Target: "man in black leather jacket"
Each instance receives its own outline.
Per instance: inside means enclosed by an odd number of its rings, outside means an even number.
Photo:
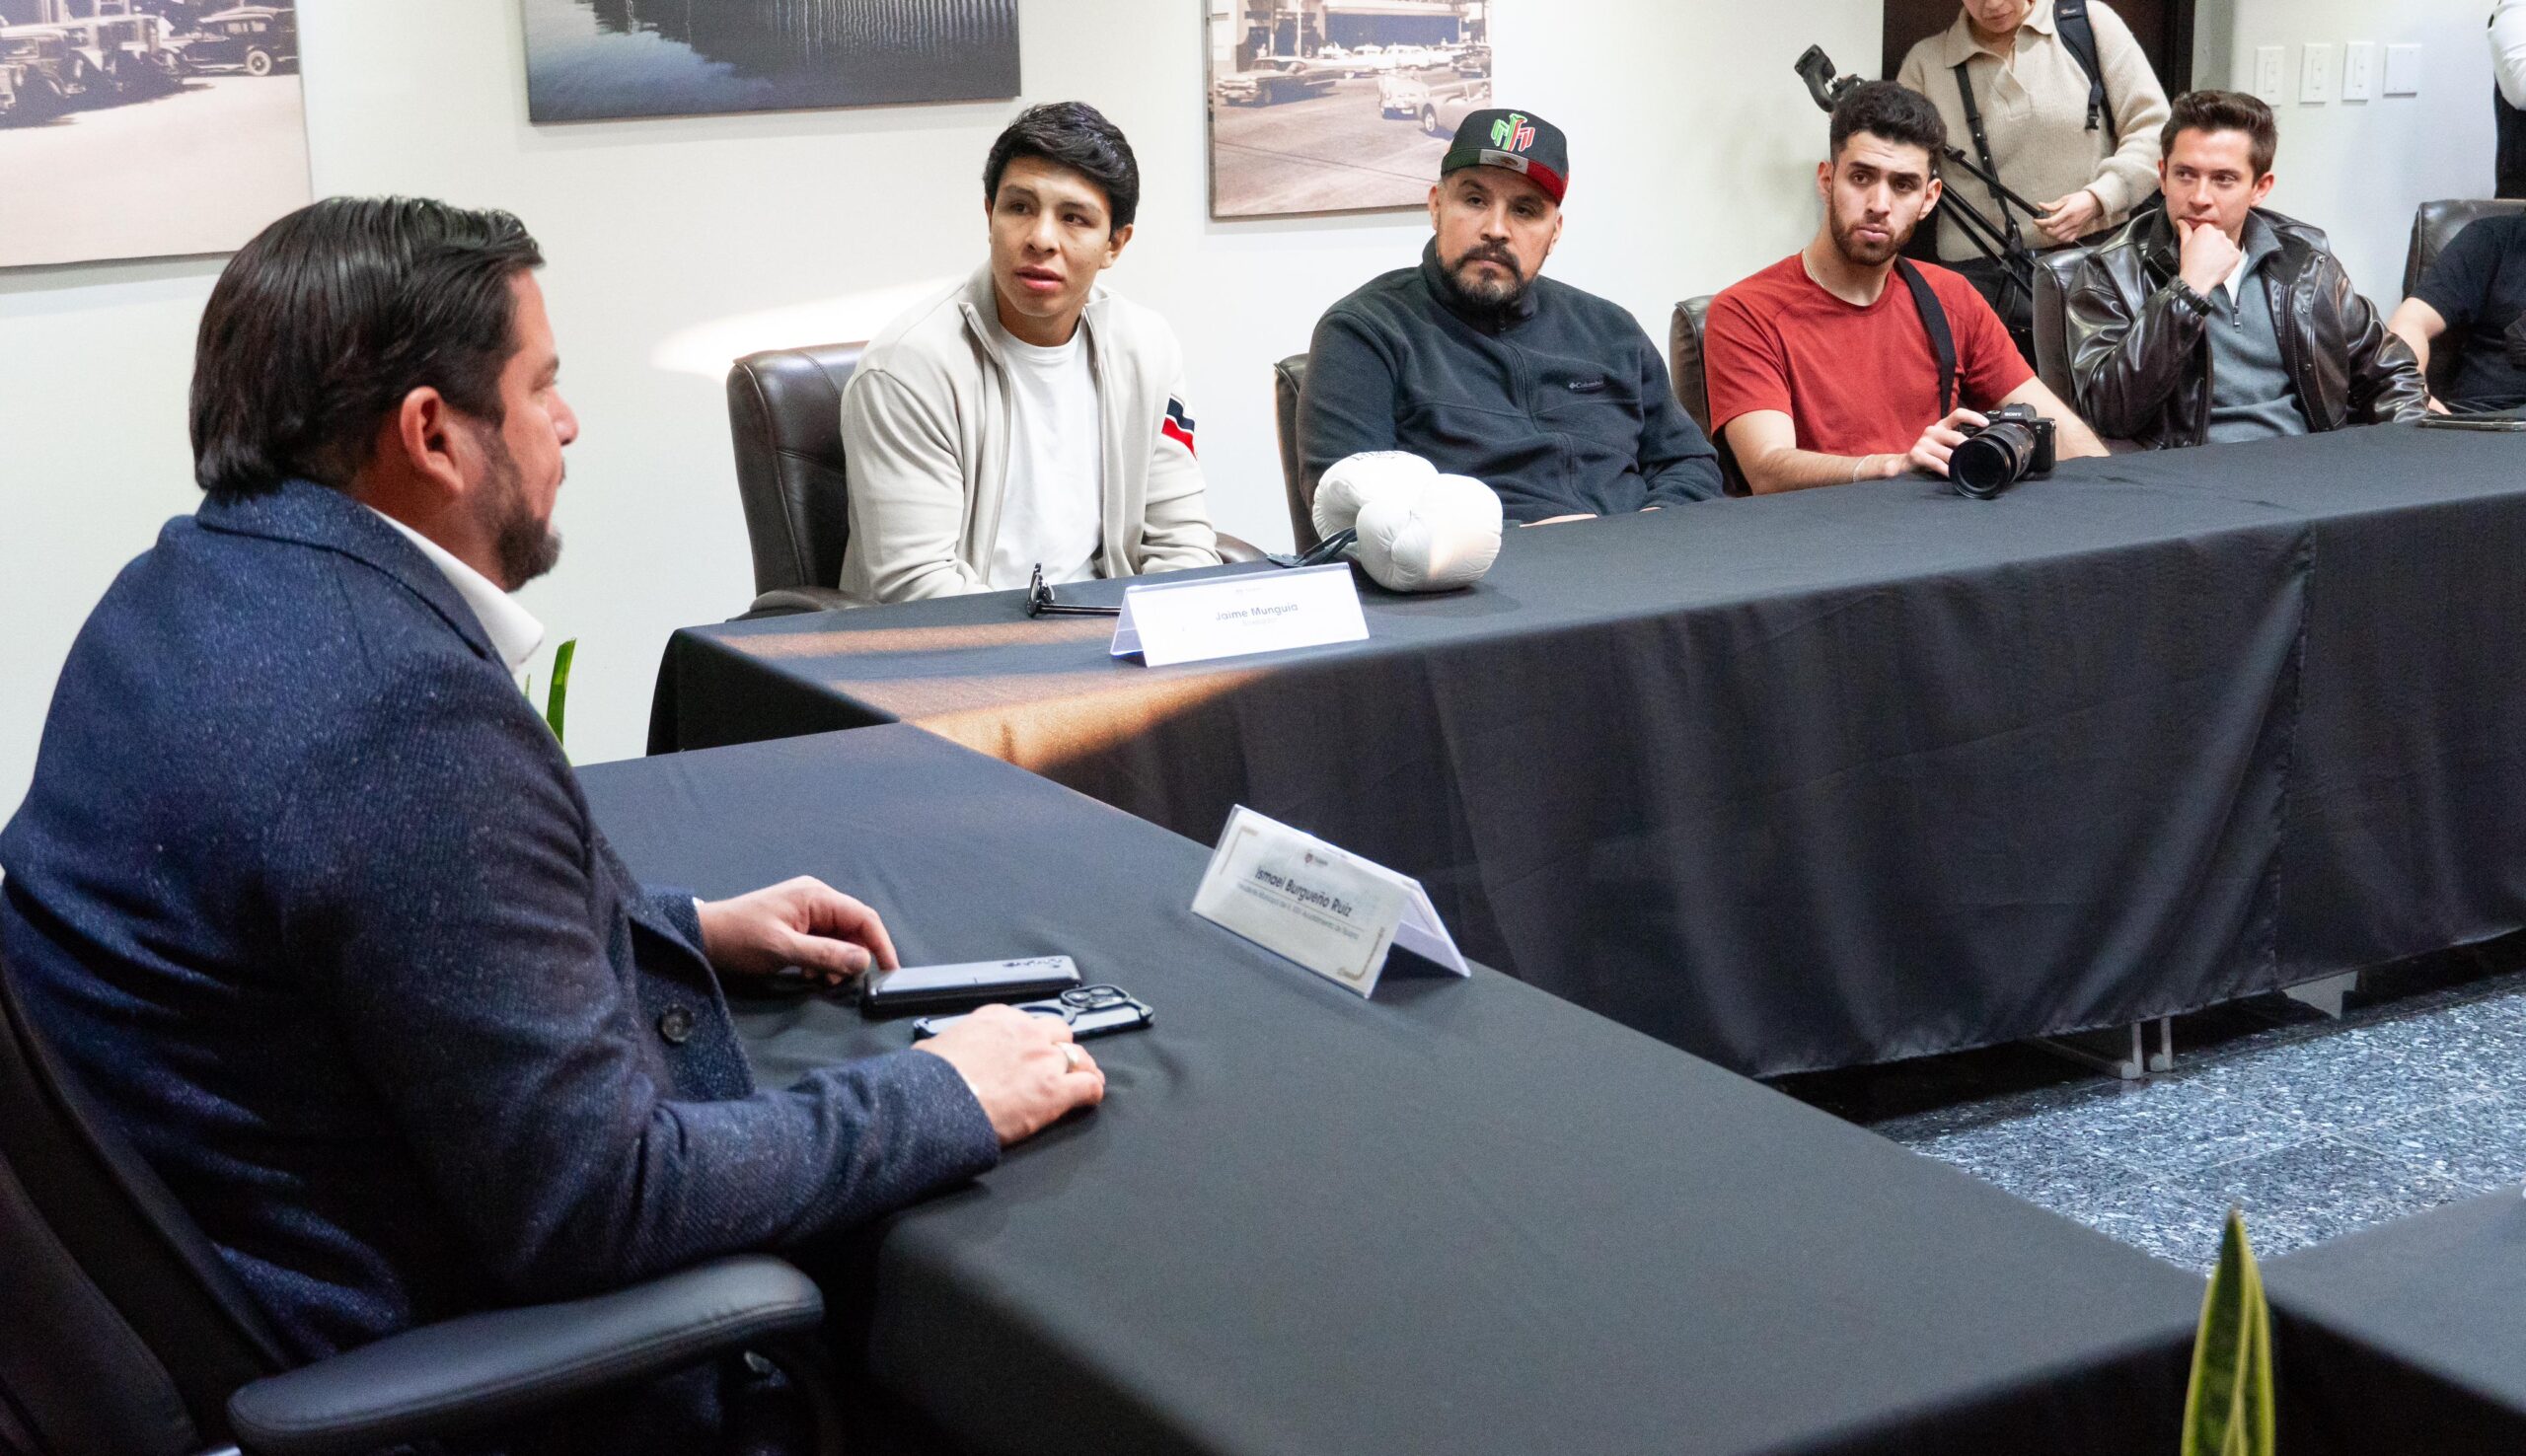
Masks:
[[[2268,107],[2251,96],[2199,91],[2179,99],[2166,128],[2161,173],[2167,210],[2142,214],[2095,251],[2079,267],[2066,304],[2078,408],[2102,435],[2169,449],[2327,431],[2350,425],[2419,417],[2427,392],[2416,359],[2353,286],[2320,231],[2259,207],[2270,190],[2277,130]]]

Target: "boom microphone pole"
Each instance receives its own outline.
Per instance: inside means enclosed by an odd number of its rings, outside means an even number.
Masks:
[[[1943,196],[1940,205],[1965,237],[1985,258],[2000,265],[2005,285],[2023,293],[2031,306],[2034,255],[2022,245],[2011,246],[2002,227],[1952,189]],[[1829,113],[1849,91],[1862,82],[1857,75],[1836,76],[1835,67],[1820,46],[1810,46],[1793,65],[1818,107]],[[2027,212],[2030,217],[2040,217],[2043,210],[2002,183],[1998,178],[1971,160],[1963,150],[1951,144],[1944,148],[1944,161],[1984,183],[1996,197]]]

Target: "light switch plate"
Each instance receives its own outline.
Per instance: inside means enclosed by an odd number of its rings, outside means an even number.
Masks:
[[[2267,104],[2276,105],[2285,100],[2285,47],[2280,45],[2265,45],[2256,49],[2253,94]]]
[[[2340,97],[2343,102],[2368,102],[2374,99],[2376,88],[2376,48],[2373,41],[2353,41],[2345,44],[2340,79]]]
[[[2336,63],[2336,46],[2330,42],[2310,42],[2303,45],[2299,97],[2300,105],[2321,105],[2333,101]]]
[[[2396,44],[2387,46],[2384,75],[2384,94],[2389,97],[2418,96],[2420,90],[2422,47],[2418,44]]]

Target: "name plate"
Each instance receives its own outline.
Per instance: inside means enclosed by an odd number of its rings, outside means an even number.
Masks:
[[[1369,632],[1348,565],[1339,564],[1128,587],[1110,652],[1117,658],[1137,654],[1151,667],[1367,639]]]
[[[1239,806],[1234,810],[1194,899],[1193,912],[1366,997],[1373,993],[1391,949],[1399,945],[1462,979],[1470,971],[1419,882]]]

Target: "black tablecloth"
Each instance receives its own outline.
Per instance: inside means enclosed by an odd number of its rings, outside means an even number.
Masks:
[[[2148,1018],[2526,925],[2519,558],[2526,549],[2526,449],[2504,437],[2387,430],[2074,465],[1988,504],[1906,479],[1512,534],[1492,576],[1472,592],[1411,600],[1369,591],[1369,643],[1155,671],[1107,658],[1107,621],[1024,619],[1011,593],[684,631],[669,644],[652,724],[653,752],[893,720],[910,721],[1205,841],[1240,802],[1422,877],[1466,949],[1525,980],[1735,1068],[1771,1074]]]
[[[1338,1453],[2125,1451],[2174,1449],[2199,1280],[1829,1117],[1502,977],[1395,979],[1366,1002],[1189,914],[1205,851],[1155,828],[906,727],[878,729],[589,768],[586,791],[610,837],[645,877],[717,895],[808,871],[872,900],[916,962],[1064,952],[1152,1003],[1156,1029],[1094,1044],[1111,1081],[1104,1108],[1021,1149],[983,1181],[891,1222],[875,1253],[868,1361],[878,1378],[975,1449],[1013,1452]],[[749,1006],[742,1015],[768,1073],[902,1044],[908,1032],[817,999]]]
[[[2266,452],[2221,452],[2236,468],[2206,471],[2200,487],[2276,503],[2305,517],[2314,564],[2305,635],[2305,670],[2288,785],[2278,950],[2286,983],[2499,936],[2526,925],[2526,436],[2429,433],[2408,427],[2358,430]]]
[[[2275,1317],[2275,1363],[2282,1400],[2281,1449],[2296,1456],[2356,1456],[2390,1452],[2427,1452],[2434,1456],[2510,1456],[2526,1448],[2526,1200],[2512,1187],[2421,1214],[2409,1216],[2272,1261],[2265,1271]]]

